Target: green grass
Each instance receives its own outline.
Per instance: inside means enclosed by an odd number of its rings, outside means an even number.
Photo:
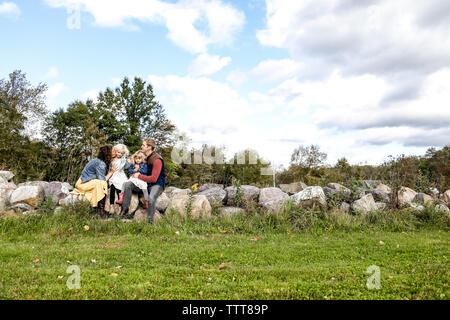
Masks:
[[[24,217],[0,218],[0,299],[450,299],[449,240],[448,216],[431,211],[419,215],[408,211],[384,213],[365,216],[351,216],[288,208],[283,214],[263,216],[255,213],[229,219],[215,217],[205,221],[190,221],[171,213],[151,226],[145,223],[124,223],[119,220],[106,221],[88,214],[86,206],[66,207],[58,214],[51,214],[51,204],[45,204],[37,214]],[[78,265],[81,270],[81,289],[69,290],[65,284],[69,276],[65,270],[71,265]],[[370,265],[379,265],[381,273],[381,289],[369,290],[366,285],[369,274],[364,273]],[[226,263],[226,268],[218,269],[221,263]],[[87,231],[83,230],[85,225],[91,228]]]

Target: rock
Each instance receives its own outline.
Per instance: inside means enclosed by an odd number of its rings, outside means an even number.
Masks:
[[[68,183],[56,182],[50,182],[44,186],[45,198],[51,197],[54,203],[59,203],[60,200],[65,198],[69,195],[71,190],[68,188],[74,189]]]
[[[62,199],[59,201],[59,205],[73,205],[78,202],[86,202],[90,203],[84,196],[80,195],[69,194],[66,198]]]
[[[383,202],[377,202],[375,204],[376,206],[376,210],[385,210],[387,206],[387,204]]]
[[[380,183],[376,186],[375,190],[377,190],[381,192],[385,193],[389,195],[392,193],[392,189],[388,186],[382,183]]]
[[[391,198],[390,193],[385,193],[387,192],[382,191],[382,189],[375,189],[371,191],[369,191],[372,195],[373,196],[375,201],[387,203],[389,203]]]
[[[381,182],[378,180],[362,180],[363,185],[368,189],[375,189]]]
[[[147,210],[142,208],[139,208],[135,213],[133,219],[136,222],[148,222],[148,219]],[[154,217],[154,221],[162,219],[161,218],[161,214],[156,209]]]
[[[245,214],[245,210],[241,208],[237,207],[222,207],[220,208],[219,209],[219,215],[223,217],[230,217],[234,215],[241,214]]]
[[[413,202],[417,202],[421,204],[425,204],[433,202],[433,198],[430,196],[424,193],[417,193],[414,198],[413,201]]]
[[[166,191],[166,195],[171,199],[176,195],[178,194],[183,195],[188,195],[192,192],[191,191],[190,189],[183,189],[176,188]]]
[[[357,213],[365,213],[373,211],[375,211],[378,209],[373,197],[372,194],[369,193],[358,200],[354,201],[351,206],[352,210]]]
[[[401,188],[398,192],[398,204],[400,207],[404,207],[411,204],[413,201],[417,193],[413,190],[409,188],[405,187],[401,187]]]
[[[27,186],[41,186],[45,191],[45,187],[49,185],[49,182],[43,181],[28,181],[30,182],[26,182],[18,184],[18,187]]]
[[[446,204],[449,204],[450,202],[450,189],[446,191],[443,194],[443,199]]]
[[[349,196],[352,193],[350,189],[340,184],[336,183],[330,183],[326,186],[336,191],[336,193],[341,193]]]
[[[307,208],[312,208],[310,207],[317,206],[322,208],[326,208],[327,204],[325,195],[321,186],[310,186],[299,192],[295,194],[290,197],[294,204]]]
[[[241,205],[243,206],[247,206],[252,204],[253,203],[257,203],[260,191],[260,189],[256,187],[247,185],[242,185],[241,187],[242,201]],[[236,197],[237,192],[237,188],[235,186],[231,186],[224,189],[227,193],[227,199],[226,204],[229,206],[236,206],[238,205]]]
[[[0,183],[0,212],[5,211],[9,203],[10,196],[12,193],[17,187],[14,183],[10,182],[2,182],[4,183]]]
[[[305,189],[308,186],[304,183],[302,182],[293,182],[295,183],[285,184],[280,184],[279,187],[281,190],[289,195],[292,195],[297,193]]]
[[[157,199],[156,203],[156,207],[157,211],[161,212],[165,212],[170,203],[170,199],[167,195],[167,194],[163,192]]]
[[[450,209],[446,206],[442,204],[438,204],[435,206],[435,210],[437,211],[450,212]]]
[[[339,210],[344,212],[348,213],[350,212],[350,208],[351,208],[349,203],[345,202],[342,202],[340,206],[339,205]]]
[[[359,198],[361,198],[367,194],[369,194],[371,190],[366,188],[358,187],[357,187],[355,191],[355,195]]]
[[[194,219],[202,217],[210,217],[212,209],[210,204],[206,196],[202,195],[194,195],[191,206],[191,217]],[[185,216],[187,215],[186,208],[190,198],[188,195],[182,194],[177,194],[173,196],[167,209],[168,212],[172,210],[178,211],[181,215]]]
[[[325,195],[328,196],[328,194],[332,194],[333,195],[337,193],[337,191],[327,186],[326,186],[322,188]]]
[[[223,185],[222,187],[214,187],[206,189],[205,190],[198,193],[196,194],[198,195],[202,195],[206,196],[206,197],[212,206],[215,205],[220,205],[226,202],[227,192],[223,189]]]
[[[6,183],[11,181],[13,179],[14,175],[12,172],[8,171],[0,171],[0,183],[2,179],[5,180]]]
[[[437,188],[431,187],[433,188],[429,188],[427,193],[433,197],[434,199],[438,199],[439,197],[440,192],[439,191]]]
[[[27,204],[35,209],[37,207],[40,201],[44,200],[45,195],[43,187],[39,185],[30,185],[28,186],[20,186],[11,193],[9,201],[10,205],[13,206],[19,203],[23,203]]]
[[[289,195],[280,189],[281,188],[272,187],[268,188],[264,188],[260,190],[259,199],[259,204],[265,209],[270,212],[277,212],[283,209],[284,205],[289,201]]]
[[[224,185],[222,184],[203,184],[203,185],[197,188],[196,193],[199,193],[209,189],[215,188],[219,188],[224,189]]]
[[[64,208],[60,206],[56,207],[54,210],[54,214],[56,214],[60,213],[60,211]]]
[[[8,209],[11,209],[15,211],[20,211],[25,214],[25,212],[31,211],[35,208],[25,203],[16,203],[18,204],[10,205]]]
[[[425,207],[422,205],[415,203],[411,203],[409,204],[412,209],[419,211],[421,211],[425,210]]]

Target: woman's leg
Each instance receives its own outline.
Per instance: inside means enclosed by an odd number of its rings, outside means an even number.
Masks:
[[[111,183],[110,190],[110,197],[109,202],[110,200],[110,205],[114,205],[116,189],[114,185],[112,184]]]

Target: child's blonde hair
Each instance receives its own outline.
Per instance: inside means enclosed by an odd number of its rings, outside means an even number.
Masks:
[[[113,150],[119,150],[123,151],[124,155],[122,156],[127,156],[129,155],[129,151],[127,147],[123,144],[118,144],[113,147]]]
[[[138,158],[140,158],[144,164],[147,157],[142,151],[138,151],[133,155],[132,160],[133,158],[133,163],[135,163],[135,159]]]

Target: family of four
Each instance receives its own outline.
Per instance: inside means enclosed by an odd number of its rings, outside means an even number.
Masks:
[[[73,194],[79,195],[83,195],[101,215],[106,215],[104,210],[109,185],[110,191],[110,204],[118,203],[122,206],[121,215],[129,217],[129,210],[132,194],[135,193],[142,194],[145,199],[145,205],[147,210],[149,223],[153,223],[154,216],[156,208],[156,201],[163,191],[165,187],[165,173],[164,160],[155,150],[156,144],[154,139],[148,138],[143,140],[141,150],[136,152],[131,158],[128,158],[129,152],[125,145],[119,144],[115,146],[107,145],[101,147],[96,158],[91,160],[84,168],[80,177],[75,186]],[[125,173],[125,169],[130,173],[130,179]],[[117,196],[118,200],[114,201]]]

